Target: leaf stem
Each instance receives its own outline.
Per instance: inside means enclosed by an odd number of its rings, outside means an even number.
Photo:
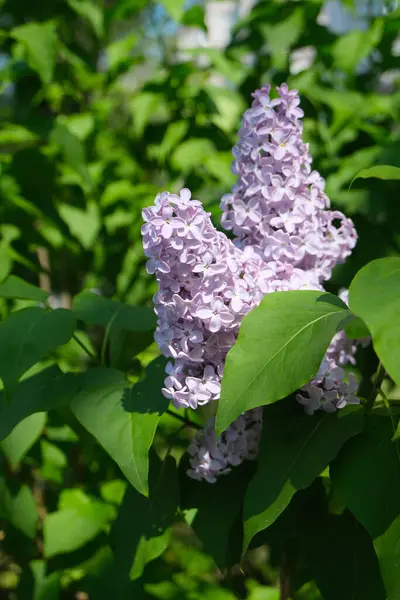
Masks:
[[[90,358],[96,362],[98,362],[98,360],[97,358],[78,337],[75,333],[74,333],[72,337],[84,351]]]
[[[385,375],[385,371],[381,361],[380,360],[376,374],[374,383],[373,388],[369,397],[368,398],[366,406],[366,412],[370,412],[379,393],[381,385],[383,381]]]
[[[179,420],[187,426],[198,430],[202,429],[202,426],[194,422],[189,419],[178,414],[169,409],[167,409],[166,413],[174,417]]]

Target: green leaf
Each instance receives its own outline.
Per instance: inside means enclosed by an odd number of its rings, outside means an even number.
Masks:
[[[179,493],[177,471],[175,461],[171,456],[167,456],[163,463],[153,454],[150,466],[150,476],[149,481],[150,491],[149,498],[146,498],[131,487],[128,487],[117,518],[113,525],[111,533],[111,544],[114,550],[119,571],[124,574],[129,574],[131,579],[136,579],[141,576],[147,563],[159,557],[168,546],[171,525],[173,524],[179,501]]]
[[[376,539],[374,544],[380,565],[381,573],[387,592],[387,600],[398,600],[400,597],[400,547],[399,543],[400,535],[400,519],[398,516],[384,533]]]
[[[0,449],[7,457],[13,469],[22,459],[40,436],[46,421],[46,413],[41,412],[33,414],[21,421],[5,439],[0,444]]]
[[[271,293],[265,296],[259,306],[251,311],[243,320],[237,341],[227,356],[222,386],[221,398],[218,404],[216,429],[219,434],[245,411],[256,407],[273,403],[287,396],[311,380],[318,370],[327,348],[335,334],[343,325],[349,313],[345,304],[335,296],[315,291],[288,291]]]
[[[343,502],[367,530],[374,540],[387,593],[387,600],[398,600],[400,593],[400,582],[398,576],[399,553],[398,534],[400,523],[400,447],[398,442],[392,442],[392,423],[387,417],[369,416],[366,420],[366,426],[362,434],[349,441],[342,450],[330,470],[333,487]]]
[[[361,431],[363,423],[363,410],[359,407],[350,406],[333,414],[321,413],[315,414],[311,417],[305,414],[292,397],[282,402],[266,408],[257,471],[247,490],[244,506],[244,550],[247,548],[252,538],[258,533],[271,525],[287,506],[296,491],[308,487],[314,480],[336,456],[342,446],[348,439]]]
[[[320,506],[310,507],[303,506],[303,514],[297,514],[297,525],[300,530],[292,533],[298,539],[300,550],[309,569],[310,575],[316,582],[324,600],[385,600],[386,596],[373,543],[368,533],[349,511],[345,511],[340,515],[330,514]]]
[[[391,378],[400,386],[400,258],[385,258],[372,261],[358,272],[352,282],[349,289],[349,304],[352,311],[365,322],[372,336],[374,348]]]
[[[183,10],[185,2],[185,0],[160,0],[160,4],[162,4],[167,12],[174,20],[179,22],[183,14]]]
[[[141,138],[147,126],[151,121],[157,108],[160,104],[162,97],[160,94],[149,92],[142,92],[133,98],[130,102],[130,106],[135,128],[135,134],[137,138]]]
[[[208,158],[217,152],[214,145],[209,139],[203,138],[193,138],[185,141],[176,148],[171,157],[172,166],[178,171],[185,173],[202,166],[205,160],[210,159]]]
[[[107,65],[109,71],[113,71],[122,65],[126,64],[132,66],[131,52],[137,40],[137,34],[133,33],[129,33],[129,34],[113,42],[106,47]]]
[[[353,318],[344,328],[347,336],[350,339],[361,339],[370,337],[370,333],[366,325],[363,320],[358,317]]]
[[[98,206],[95,201],[89,201],[85,210],[66,204],[59,205],[58,210],[61,217],[67,225],[72,235],[77,238],[85,250],[90,250],[95,242],[101,229],[101,218]]]
[[[361,178],[365,179],[372,178],[376,178],[384,180],[400,180],[400,168],[388,165],[380,165],[369,168],[363,169],[357,173],[357,174],[353,179],[350,185],[351,186],[356,179]]]
[[[0,476],[0,516],[6,519],[16,528],[23,532],[29,539],[34,539],[36,535],[38,521],[38,517],[35,500],[30,489],[26,486],[21,486],[16,494],[12,494],[8,489],[4,478]]]
[[[78,420],[98,441],[118,465],[131,484],[142,494],[147,494],[148,460],[147,456],[159,418],[166,407],[167,403],[161,395],[161,387],[164,371],[161,359],[156,359],[148,368],[145,379],[131,389],[128,394],[124,393],[128,386],[124,374],[114,369],[97,368],[88,371],[80,391],[71,403],[71,408]]]
[[[124,397],[123,407],[131,416],[132,451],[136,461],[138,476],[138,483],[135,487],[144,495],[148,495],[149,450],[153,442],[155,433],[160,419],[163,414],[168,408],[169,402],[161,393],[165,377],[165,369],[167,360],[161,356],[152,361],[146,368],[144,379],[133,385]]]
[[[101,7],[97,4],[91,0],[67,0],[68,5],[79,15],[88,21],[92,27],[95,33],[98,38],[102,38],[104,31],[103,15],[103,11]]]
[[[382,37],[384,29],[384,25],[382,20],[376,20],[372,26],[365,31],[358,30],[349,32],[339,37],[332,47],[332,55],[336,67],[350,73],[353,73],[360,61],[368,56],[373,49],[378,45]]]
[[[46,515],[43,525],[44,547],[45,558],[50,558],[56,555],[75,551],[97,536],[103,530],[112,516],[112,512],[109,506],[100,501],[86,495],[81,489],[72,489],[62,492],[60,500],[60,510]]]
[[[57,123],[51,132],[50,137],[50,141],[60,146],[65,163],[78,174],[82,181],[82,184],[85,190],[89,191],[93,188],[93,184],[87,165],[85,148],[81,140],[63,123]],[[62,205],[66,207],[70,205]]]
[[[4,282],[0,284],[0,297],[15,299],[22,299],[45,302],[50,294],[14,275],[10,275]]]
[[[4,440],[22,420],[35,413],[45,412],[52,409],[60,407],[68,403],[78,391],[81,378],[81,374],[63,374],[57,366],[52,366],[31,377],[24,380],[17,386],[10,402],[6,401],[4,391],[0,391],[0,440]]]
[[[127,305],[115,300],[109,299],[89,291],[84,291],[74,297],[72,307],[73,311],[79,319],[90,325],[99,325],[105,327],[112,325],[119,328],[123,325],[126,330],[131,331],[149,331],[154,329],[156,325],[156,318],[152,309],[144,307]]]
[[[60,596],[60,582],[61,572],[53,572],[46,576],[47,565],[45,561],[39,560],[34,561],[31,561],[29,565],[34,579],[34,595],[33,600],[59,600]],[[22,577],[31,575],[31,573],[24,570]]]
[[[253,464],[246,462],[235,468],[227,475],[220,477],[215,484],[194,481],[187,476],[188,461],[183,461],[181,465],[182,482],[181,487],[181,508],[191,515],[195,512],[194,517],[190,519],[190,525],[202,543],[205,551],[211,555],[220,569],[224,569],[240,562],[243,535],[241,521],[241,513],[244,494],[250,478],[254,471]]]
[[[60,309],[49,311],[39,308],[33,307],[14,312],[0,323],[0,375],[6,391],[10,392],[14,389],[20,378],[28,369],[40,360],[46,357],[59,346],[66,344],[73,334],[76,324],[75,318],[72,312],[65,309]]]
[[[205,11],[203,6],[198,5],[194,5],[185,12],[183,17],[181,20],[181,24],[185,26],[189,26],[198,27],[207,33],[207,27],[205,21]]]
[[[301,35],[304,28],[305,22],[303,9],[300,8],[294,11],[286,19],[272,25],[264,25],[262,29],[265,35],[268,44],[268,48],[273,57],[273,66],[281,69],[285,68],[290,48],[294,45]]]
[[[44,84],[48,84],[52,82],[56,58],[57,37],[56,32],[56,25],[52,22],[45,22],[43,23],[30,23],[22,25],[13,29],[11,33],[13,37],[24,45],[27,51],[28,62],[33,69],[37,71]]]
[[[107,328],[107,337],[110,343],[110,358],[112,366],[125,367],[125,357],[127,351],[131,352],[131,357],[145,349],[153,340],[153,333],[156,326],[156,317],[152,309],[144,307],[127,305],[120,302],[103,297],[88,291],[85,291],[74,297],[72,308],[78,318],[89,325],[99,325]]]

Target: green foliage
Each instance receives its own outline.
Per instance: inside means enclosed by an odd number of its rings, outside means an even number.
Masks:
[[[372,335],[375,350],[387,371],[396,383],[400,386],[400,347],[398,343],[400,332],[400,259],[396,258],[378,259],[370,263],[357,274],[352,283],[349,290],[349,301],[351,310],[357,315],[363,319]]]
[[[10,463],[11,467],[15,467],[21,460],[40,436],[46,421],[46,413],[42,413],[38,412],[31,415],[20,421],[10,434],[0,443],[0,448]]]
[[[292,393],[310,380],[317,372],[328,346],[336,332],[340,330],[349,314],[344,303],[334,296],[311,291],[274,292],[265,296],[258,307],[250,312],[243,320],[237,342],[227,356],[222,389],[217,418],[217,431],[221,432],[244,411],[255,407],[273,403]],[[252,351],[256,346],[260,350],[255,357]]]
[[[71,552],[78,549],[99,534],[110,519],[113,513],[109,506],[94,499],[89,498],[85,493],[80,490],[71,489],[63,491],[60,497],[59,510],[46,515],[43,525],[44,545],[44,552],[46,559],[56,555]]]
[[[396,599],[399,592],[396,562],[398,558],[398,544],[395,534],[399,526],[399,510],[400,460],[398,442],[391,441],[393,431],[390,419],[372,416],[367,419],[364,432],[346,444],[332,467],[332,480],[334,488],[344,502],[370,534],[375,543],[387,594],[388,600]]]
[[[3,382],[6,392],[12,392],[22,375],[31,367],[39,361],[45,358],[59,346],[68,342],[72,335],[76,325],[74,316],[69,310],[59,309],[50,312],[40,308],[32,307],[14,312],[6,319],[0,323],[0,376]]]
[[[2,13],[0,91],[0,379],[0,596],[6,600],[70,600],[74,598],[160,600],[278,600],[281,596],[298,600],[394,600],[399,598],[399,360],[398,257],[400,252],[399,161],[400,79],[395,51],[400,24],[400,11],[369,5],[361,17],[352,2],[342,2],[361,27],[340,32],[323,24],[321,1],[256,0],[251,10],[233,10],[229,3],[131,0],[3,0]],[[304,135],[333,205],[351,216],[360,235],[355,253],[334,272],[326,293],[302,291],[271,294],[244,319],[238,340],[228,355],[216,428],[222,431],[247,408],[266,405],[259,460],[245,462],[210,485],[187,478],[188,448],[197,429],[216,413],[216,406],[177,412],[161,394],[166,363],[153,342],[156,319],[151,306],[156,284],[147,273],[141,241],[142,209],[152,204],[157,192],[189,187],[219,224],[219,199],[236,183],[230,165],[241,117],[257,87],[285,82],[299,89],[304,111]],[[360,379],[361,406],[305,417],[291,394],[315,375],[330,339],[341,329],[360,344],[354,369]],[[342,287],[350,287],[349,309],[335,296]],[[231,17],[235,20],[224,46],[223,31]],[[203,44],[204,37],[218,32],[218,43]],[[363,348],[366,337],[372,337],[372,346]],[[219,24],[211,11],[222,11]]]
[[[307,488],[322,472],[336,456],[344,442],[361,431],[363,423],[363,411],[358,407],[348,407],[334,414],[320,414],[307,417],[299,407],[293,406],[293,398],[270,407],[265,412],[265,421],[259,461],[256,473],[246,493],[244,509],[244,550],[246,550],[253,536],[272,524],[286,507],[297,490]]]
[[[175,460],[169,455],[161,465],[159,459],[154,458],[150,468],[150,494],[147,500],[130,486],[127,490],[118,516],[111,532],[111,542],[116,555],[119,571],[133,579],[137,579],[142,575],[146,565],[160,556],[167,547],[179,500],[178,481]],[[140,519],[136,518],[140,514]]]

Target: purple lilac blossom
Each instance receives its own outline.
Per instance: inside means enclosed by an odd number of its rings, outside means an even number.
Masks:
[[[270,99],[270,86],[266,86],[255,92],[252,107],[244,113],[238,141],[233,150],[234,158],[232,171],[239,176],[231,194],[224,195],[221,201],[222,216],[221,223],[225,229],[233,232],[236,245],[240,248],[249,247],[275,271],[299,269],[318,285],[330,278],[332,269],[337,264],[345,261],[355,246],[357,235],[351,220],[346,218],[341,212],[329,210],[330,202],[324,191],[324,181],[317,171],[312,170],[308,144],[303,143],[301,118],[304,112],[299,108],[300,99],[296,90],[289,90],[286,83],[277,88],[279,96],[275,99]]]
[[[268,85],[255,93],[252,108],[244,113],[239,143],[234,148],[233,170],[238,176],[238,184],[221,201],[223,227],[235,235],[233,242],[215,229],[199,201],[191,199],[190,190],[183,189],[179,196],[165,192],[158,195],[153,206],[144,210],[143,243],[148,260],[146,269],[157,277],[158,289],[154,301],[158,322],[155,338],[163,354],[170,358],[163,393],[176,407],[195,408],[219,398],[225,356],[234,343],[243,317],[269,292],[304,289],[323,290],[322,283],[330,277],[332,268],[347,258],[355,244],[357,236],[352,222],[339,212],[329,210],[329,200],[324,192],[324,181],[316,171],[312,171],[308,147],[302,140],[302,128],[298,94],[283,84],[278,90],[279,98],[270,100]],[[211,482],[247,458],[256,457],[261,430],[262,409],[245,412],[216,440],[213,419],[195,437],[189,449],[191,467],[188,472],[191,477]],[[355,345],[341,331],[333,339],[316,377],[299,392],[297,399],[309,414],[322,409],[329,412],[356,401],[357,381],[351,373],[346,383],[343,366],[354,361]]]

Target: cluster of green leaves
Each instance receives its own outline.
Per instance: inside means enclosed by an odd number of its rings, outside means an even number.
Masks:
[[[354,278],[349,310],[328,295],[318,301],[307,293],[286,306],[272,296],[245,321],[240,340],[230,355],[218,423],[222,429],[244,408],[268,404],[260,462],[242,466],[212,486],[186,478],[184,449],[208,414],[177,417],[160,393],[165,364],[152,343],[155,320],[150,306],[155,283],[146,273],[140,237],[141,211],[160,190],[189,186],[217,218],[219,198],[235,183],[229,168],[240,117],[256,87],[286,80],[301,91],[306,136],[333,203],[353,217],[361,239],[353,259],[335,272],[330,292],[349,284],[358,269],[375,257],[398,254],[400,217],[393,171],[377,174],[387,182],[352,181],[358,172],[380,162],[399,167],[400,90],[392,48],[400,27],[400,11],[365,17],[365,29],[338,35],[317,21],[323,0],[281,1],[259,0],[251,12],[237,21],[226,49],[179,49],[177,32],[183,27],[207,31],[204,5],[172,0],[0,0],[1,17],[0,114],[0,376],[3,386],[0,399],[0,585],[7,597],[28,600],[91,597],[231,600],[235,597],[276,600],[281,593],[302,600],[399,597],[397,571],[397,442],[389,441],[397,425],[396,390],[398,375],[395,284],[397,262],[373,263]],[[356,337],[371,331],[375,350],[388,374],[375,407],[364,417],[364,406],[332,415],[305,417],[293,399],[281,400],[313,375],[331,335],[342,325]],[[252,319],[260,330],[270,326],[276,341],[250,364],[244,347],[253,338]],[[377,366],[374,351],[366,349],[359,360],[363,397],[377,394],[370,377]],[[293,50],[314,45],[315,59],[307,70],[289,75]],[[234,378],[236,364],[255,381]],[[385,91],[385,75],[392,74],[390,89]],[[304,361],[288,361],[297,351]],[[281,346],[294,334],[295,344]],[[393,292],[385,297],[386,282]]]

